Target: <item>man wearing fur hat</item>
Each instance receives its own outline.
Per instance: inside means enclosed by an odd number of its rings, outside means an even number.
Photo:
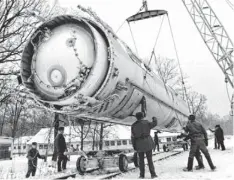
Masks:
[[[67,148],[64,136],[63,135],[64,131],[64,127],[59,127],[58,129],[58,133],[55,140],[55,146],[57,150],[58,158],[57,166],[58,168],[58,172],[62,172],[60,171],[63,169],[64,170],[66,169],[67,157],[68,156],[64,155],[64,152],[67,151]],[[61,162],[62,164],[62,169],[61,168]]]
[[[155,147],[154,142],[151,136],[150,135],[150,130],[156,126],[157,126],[157,120],[154,116],[153,118],[153,122],[150,122],[146,120],[143,120],[144,116],[145,115],[141,112],[137,112],[136,115],[137,121],[132,124],[131,131],[131,136],[133,148],[138,152],[140,161],[139,163],[140,167],[140,178],[144,178],[145,174],[145,170],[144,157],[145,153],[147,158],[149,168],[151,175],[152,178],[158,177],[157,176],[155,172],[154,166],[152,158],[152,151],[154,148]]]
[[[200,149],[205,156],[209,165],[212,170],[214,170],[217,168],[214,166],[209,153],[206,147],[208,144],[207,132],[206,131],[202,125],[199,122],[195,121],[195,115],[189,115],[188,120],[189,118],[189,120],[186,127],[185,126],[185,131],[189,133],[191,140],[191,146],[188,161],[187,167],[182,170],[187,171],[192,171],[193,166],[193,162],[194,156],[195,156],[198,149]]]

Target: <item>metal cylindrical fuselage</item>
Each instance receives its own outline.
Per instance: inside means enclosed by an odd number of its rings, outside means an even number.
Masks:
[[[85,118],[122,124],[131,125],[135,120],[134,114],[138,111],[142,111],[142,106],[146,107],[146,119],[151,120],[154,116],[158,118],[158,128],[162,129],[179,130],[183,126],[187,119],[188,113],[188,109],[185,102],[170,88],[165,86],[161,80],[149,69],[145,66],[143,62],[131,51],[129,47],[109,31],[93,21],[81,17],[67,16],[57,16],[51,20],[44,23],[34,32],[24,50],[21,65],[21,74],[24,85],[42,102],[60,106],[67,110],[67,113],[81,118]],[[142,105],[142,100],[144,96],[146,104]]]

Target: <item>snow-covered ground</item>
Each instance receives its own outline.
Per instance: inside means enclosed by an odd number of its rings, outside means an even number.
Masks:
[[[206,169],[202,170],[195,170],[192,172],[183,172],[182,169],[186,166],[187,162],[188,155],[188,151],[182,153],[176,156],[171,157],[165,160],[160,161],[154,163],[158,179],[202,179],[206,180],[221,179],[234,179],[234,168],[233,148],[234,140],[233,136],[226,136],[225,139],[226,151],[217,150],[213,149],[214,144],[213,140],[209,140],[209,146],[208,148],[214,163],[217,167],[217,170],[213,172],[210,169],[205,158],[203,157]],[[24,179],[27,171],[27,160],[26,156],[19,156],[21,157],[16,157],[12,160],[8,160],[0,161],[0,179]],[[53,179],[65,175],[65,173],[57,173],[56,168],[48,167],[51,162],[46,163],[40,159],[38,161],[38,167],[35,178],[44,179]],[[101,179],[104,175],[105,171],[100,172],[96,171],[88,175],[83,176],[77,175],[76,179]],[[121,175],[114,178],[115,179],[134,179],[138,178],[139,174],[139,170],[138,169]],[[67,173],[71,173],[76,172],[75,163],[76,165],[77,156],[71,156],[71,161],[68,161],[67,168]],[[157,155],[153,157],[155,161],[173,152],[169,152],[166,154],[162,153]],[[146,167],[146,178],[151,178],[147,167]],[[133,163],[128,166],[133,168]],[[196,165],[196,160],[194,160],[194,165]],[[48,158],[50,161],[51,157]]]
[[[183,167],[186,167],[189,151],[183,153],[165,160],[154,163],[156,172],[159,180],[162,179],[198,179],[202,180],[225,179],[234,179],[234,167],[233,148],[234,140],[233,136],[226,136],[225,139],[226,151],[217,150],[213,149],[214,145],[214,141],[209,139],[209,144],[208,148],[213,162],[218,169],[214,172],[210,170],[209,165],[203,155],[203,157],[205,168],[204,170],[193,170],[193,172],[182,172]],[[139,174],[139,169],[122,175],[115,178],[116,179],[134,179],[138,178]],[[146,178],[150,178],[150,174],[146,166]],[[194,160],[194,165],[198,165],[195,159]]]

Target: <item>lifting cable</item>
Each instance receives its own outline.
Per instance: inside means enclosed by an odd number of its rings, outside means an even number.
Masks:
[[[183,79],[183,74],[180,63],[178,53],[176,46],[176,45],[173,33],[170,21],[168,14],[167,15],[167,16],[169,24],[171,34],[175,51],[177,60],[178,62],[180,73],[182,81],[182,85],[186,99],[188,108],[189,109],[189,113],[191,113],[191,110],[189,104],[187,90],[185,86],[184,77]],[[164,21],[164,16],[163,16],[159,29],[159,31],[154,44],[150,59],[148,63],[148,67],[154,55],[155,59],[155,63],[156,63],[155,48],[157,44],[158,40],[162,27],[162,25]],[[129,27],[132,38],[136,51],[136,52],[138,56],[138,50],[136,44],[131,27],[129,21],[128,23]],[[116,33],[121,29],[125,22],[125,20],[121,25],[116,32]],[[148,7],[144,6],[148,4],[143,4],[143,5],[138,12],[139,13],[144,7],[146,8]],[[166,91],[167,91],[166,85],[165,85],[164,81],[163,81]],[[162,77],[161,73],[159,73],[161,77],[162,79]],[[145,72],[145,76],[146,76],[147,72]]]
[[[167,17],[169,24],[171,34],[172,38],[175,51],[177,60],[178,62],[180,73],[182,80],[182,87],[183,87],[186,99],[188,108],[189,109],[189,113],[191,113],[191,111],[188,99],[187,89],[186,89],[184,80],[183,75],[182,69],[181,67],[179,58],[178,53],[176,46],[176,45],[172,29],[170,21],[168,14]]]
[[[133,34],[129,21],[128,23],[129,27],[132,38],[135,48],[137,54],[138,56],[138,51],[135,40]]]
[[[234,4],[229,0],[225,0],[229,7],[234,11]]]
[[[143,4],[139,10],[136,14],[137,14],[142,11],[146,6],[147,9],[147,4],[143,3]],[[123,22],[119,27],[115,33],[117,34],[118,32],[126,22],[126,20],[123,21]]]
[[[150,59],[148,63],[148,67],[150,65],[153,55],[155,56],[154,52],[155,54],[155,48],[157,44],[158,40],[161,30],[165,15],[164,14],[159,28],[159,29],[156,39],[154,45],[152,49],[152,51]]]

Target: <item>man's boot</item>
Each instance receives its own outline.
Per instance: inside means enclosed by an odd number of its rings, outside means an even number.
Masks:
[[[196,157],[198,163],[198,166],[195,166],[196,171],[197,170],[204,169],[205,168],[203,163],[203,159],[201,155],[197,156]]]
[[[216,166],[214,166],[210,156],[209,154],[205,156],[209,165],[211,169],[211,170],[215,170],[216,168]]]
[[[190,158],[188,158],[188,163],[186,168],[183,169],[183,171],[192,171],[193,165],[193,158],[188,157]]]
[[[58,161],[57,164],[58,172],[61,172],[61,161]]]
[[[64,159],[62,162],[62,169],[65,170],[66,169],[67,159]]]

